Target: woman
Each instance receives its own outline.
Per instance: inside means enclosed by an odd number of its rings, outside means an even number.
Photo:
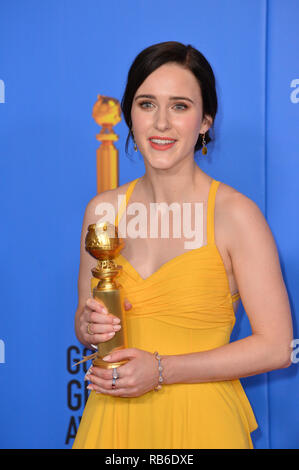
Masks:
[[[113,352],[106,360],[111,362],[126,360],[125,364],[114,370],[92,367],[87,376],[91,393],[85,408],[73,448],[253,448],[250,433],[257,428],[257,422],[239,379],[290,365],[292,326],[289,302],[281,271],[275,242],[265,218],[255,203],[233,188],[212,178],[198,167],[193,155],[210,141],[209,130],[213,125],[217,110],[217,102],[214,73],[202,54],[192,47],[175,42],[167,42],[154,45],[142,51],[131,65],[122,104],[122,110],[130,131],[127,141],[131,135],[143,158],[146,171],[142,177],[118,188],[98,195],[88,204],[83,221],[79,281],[79,302],[75,320],[77,338],[86,346],[107,341],[121,328],[115,317],[104,310],[104,306],[90,297],[90,273],[95,261],[85,252],[84,241],[88,225],[97,221],[96,206],[104,202],[112,203],[116,210],[118,195],[126,193],[128,213],[118,213],[117,222],[126,219],[125,227],[129,228],[135,211],[129,209],[132,203],[142,203],[150,215],[150,203],[189,204],[190,210],[179,237],[173,232],[168,236],[151,237],[150,217],[145,222],[147,237],[126,236],[125,248],[116,260],[124,268],[120,281],[126,293],[126,320],[129,348]],[[229,344],[240,296],[252,327],[252,335]],[[197,245],[188,245],[193,226]],[[159,211],[160,222],[165,220],[165,212]],[[177,222],[178,215],[173,215],[169,222]],[[92,278],[92,287],[98,282]]]

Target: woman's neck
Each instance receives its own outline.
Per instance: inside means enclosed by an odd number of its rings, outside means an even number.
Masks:
[[[145,174],[140,179],[140,190],[147,201],[156,203],[163,202],[170,204],[173,202],[187,201],[191,201],[196,198],[207,176],[198,166],[194,161],[193,164],[186,168],[186,166],[180,170],[172,171],[174,169],[164,170],[152,168],[147,168]]]

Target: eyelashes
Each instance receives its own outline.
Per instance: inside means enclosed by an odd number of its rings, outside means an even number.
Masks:
[[[148,105],[146,104],[152,105],[152,103],[148,101],[143,101],[139,103],[139,106],[143,109],[150,109],[150,106],[142,106],[144,105]],[[188,109],[188,106],[183,103],[178,103],[173,106],[179,106],[178,110],[183,110]]]

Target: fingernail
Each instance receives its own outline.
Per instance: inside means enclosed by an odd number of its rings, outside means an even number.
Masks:
[[[111,338],[114,334],[115,336],[115,332],[112,332],[108,334],[108,338],[109,336]]]
[[[117,325],[113,326],[113,328],[115,331],[119,331],[121,328],[121,326],[120,325]]]
[[[89,390],[93,390],[93,386],[91,384],[87,386],[88,391]]]
[[[102,312],[105,314],[109,313],[108,312],[106,308],[104,307],[102,307]]]
[[[106,361],[110,360],[111,356],[112,355],[108,355],[102,358],[105,362]]]
[[[119,323],[120,323],[120,319],[118,318],[114,318],[113,321],[114,324]]]

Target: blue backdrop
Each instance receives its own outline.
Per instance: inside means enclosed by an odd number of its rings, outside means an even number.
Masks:
[[[129,67],[137,54],[151,44],[172,40],[193,44],[207,57],[216,75],[219,104],[215,125],[216,140],[209,148],[208,156],[199,160],[201,168],[213,177],[234,187],[257,203],[265,215],[277,243],[282,268],[291,304],[294,326],[294,338],[298,338],[299,274],[298,225],[298,125],[299,103],[298,25],[299,3],[295,0],[164,0],[103,1],[99,0],[0,0],[0,124],[1,230],[0,405],[0,448],[71,448],[87,395],[83,367],[69,368],[74,358],[81,358],[83,351],[74,334],[74,316],[77,303],[77,285],[81,225],[86,204],[96,193],[96,149],[100,143],[94,138],[99,129],[90,114],[99,93],[121,99]],[[260,426],[251,434],[255,448],[298,448],[298,367],[299,353],[294,349],[293,364],[288,368],[241,380]],[[142,175],[144,168],[141,156],[134,156],[132,162],[125,154],[126,125],[123,120],[114,128],[119,137],[120,185]],[[238,311],[232,341],[252,333],[242,305]]]

